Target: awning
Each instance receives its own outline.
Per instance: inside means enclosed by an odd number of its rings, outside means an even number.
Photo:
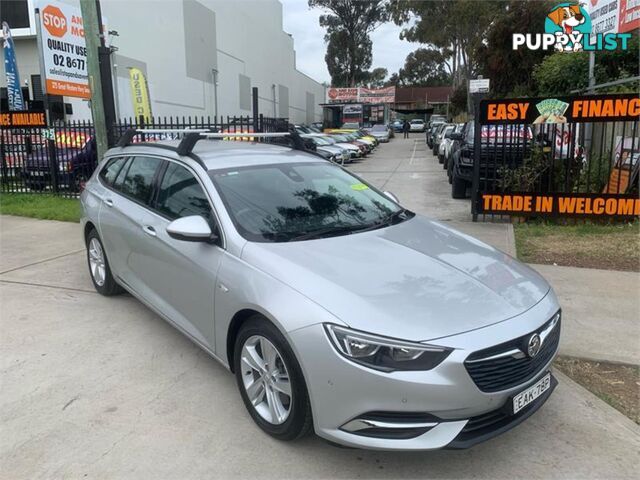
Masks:
[[[417,109],[411,109],[393,108],[392,106],[391,110],[397,113],[404,114],[430,114],[434,112],[434,107]]]

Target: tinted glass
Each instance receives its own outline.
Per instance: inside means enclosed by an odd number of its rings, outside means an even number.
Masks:
[[[120,189],[123,193],[145,204],[149,201],[152,188],[153,178],[159,165],[162,163],[160,159],[148,157],[135,157],[131,163],[125,176]]]
[[[193,215],[200,215],[209,221],[211,214],[211,209],[207,198],[202,188],[196,179],[186,168],[174,163],[170,163],[163,177],[160,187],[156,208],[158,211],[172,220],[183,217]]]
[[[112,185],[116,177],[120,171],[125,162],[125,157],[122,157],[109,160],[105,167],[101,170],[100,175],[101,179],[108,185]]]
[[[403,209],[339,167],[323,163],[305,163],[301,164],[282,164],[221,170],[209,172],[239,232],[248,240],[267,242],[290,241],[297,236],[333,228],[337,234],[344,234],[348,228],[366,228]]]

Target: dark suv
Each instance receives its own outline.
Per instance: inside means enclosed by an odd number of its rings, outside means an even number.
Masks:
[[[48,186],[54,186],[54,174],[59,188],[72,190],[77,192],[82,190],[86,181],[91,175],[97,164],[97,154],[95,137],[89,137],[82,133],[70,132],[60,132],[56,138],[56,146],[55,153],[56,165],[52,166],[50,160],[50,153],[46,144],[34,147],[33,151],[26,157],[22,173],[27,187],[33,190],[43,190]]]
[[[494,178],[498,175],[497,168],[501,166],[515,168],[522,164],[523,159],[527,157],[531,151],[532,133],[531,128],[522,125],[504,126],[482,126],[480,148],[480,177]],[[459,199],[466,198],[467,188],[471,186],[473,176],[474,154],[474,133],[475,127],[473,122],[467,122],[462,133],[455,132],[449,135],[453,142],[451,158],[448,167],[448,173],[452,187],[451,192],[452,198]]]

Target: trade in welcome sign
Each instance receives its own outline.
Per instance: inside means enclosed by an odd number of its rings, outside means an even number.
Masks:
[[[43,54],[43,64],[46,81],[46,93],[51,94],[84,98],[89,99],[91,95],[88,78],[87,69],[86,47],[82,17],[80,9],[63,3],[42,1],[40,5],[41,36],[40,40]]]

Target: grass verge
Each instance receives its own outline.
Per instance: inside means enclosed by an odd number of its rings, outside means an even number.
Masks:
[[[0,193],[0,214],[30,217],[40,219],[57,220],[71,222],[79,222],[81,210],[79,200],[71,198],[64,198],[59,196],[44,194],[24,194]]]
[[[640,366],[583,360],[577,358],[560,356],[556,360],[554,366],[566,375],[593,393],[607,403],[640,425]]]
[[[553,264],[589,268],[630,271],[640,271],[640,222],[634,222],[629,224],[607,225],[588,224],[568,225],[561,225],[545,223],[526,223],[514,225],[514,230],[518,257],[526,263]]]

